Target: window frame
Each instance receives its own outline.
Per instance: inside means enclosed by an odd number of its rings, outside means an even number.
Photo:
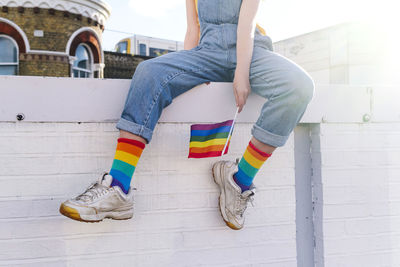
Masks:
[[[8,75],[11,76],[18,76],[19,74],[19,48],[18,44],[11,36],[4,34],[0,34],[0,37],[4,37],[12,41],[15,47],[16,47],[17,57],[17,61],[15,62],[0,62],[0,66],[15,66],[16,64],[16,74],[14,75]]]
[[[73,63],[71,65],[71,77],[74,78],[94,78],[94,57],[90,47],[85,43],[79,43],[75,51],[75,54]],[[89,69],[85,69],[77,67],[74,66],[75,61],[78,59],[76,55],[76,51],[80,45],[84,46],[88,52],[89,54],[89,61],[90,67]],[[74,74],[74,70],[77,70],[79,74],[82,70],[82,72],[89,73],[88,77],[75,77]]]

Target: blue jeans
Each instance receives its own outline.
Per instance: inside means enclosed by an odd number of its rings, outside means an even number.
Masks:
[[[199,45],[189,50],[181,50],[140,62],[134,74],[121,117],[117,123],[116,128],[138,135],[150,142],[154,129],[163,109],[170,104],[174,98],[200,84],[207,82],[233,82],[236,65],[236,37],[238,17],[241,0],[198,0],[198,10],[201,33]],[[251,91],[267,99],[256,122],[253,126],[251,133],[257,140],[274,147],[279,147],[285,144],[290,134],[303,115],[314,94],[315,88],[314,82],[308,73],[297,64],[273,51],[272,42],[269,36],[261,35],[256,27],[254,39],[254,45],[249,75]]]

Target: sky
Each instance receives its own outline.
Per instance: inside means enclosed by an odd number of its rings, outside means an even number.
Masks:
[[[256,20],[266,31],[267,35],[271,37],[273,42],[289,38],[348,21],[374,18],[379,19],[385,17],[396,16],[394,5],[395,0],[279,0],[263,0],[260,5]],[[111,6],[111,15],[105,25],[105,30],[103,34],[103,49],[107,51],[113,51],[116,43],[120,40],[134,34],[139,34],[153,37],[179,41],[183,42],[186,30],[186,17],[185,0],[103,0]]]

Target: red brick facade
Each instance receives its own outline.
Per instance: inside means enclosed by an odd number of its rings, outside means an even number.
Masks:
[[[17,43],[19,48],[19,52],[22,53],[26,53],[26,48],[25,43],[22,36],[21,35],[18,31],[17,29],[16,29],[11,25],[4,22],[0,21],[0,34],[4,34],[9,36],[13,38]]]

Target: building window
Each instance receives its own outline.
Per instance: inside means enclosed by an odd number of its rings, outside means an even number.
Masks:
[[[76,50],[75,56],[76,58],[73,65],[73,77],[86,78],[92,77],[92,74],[93,58],[91,55],[90,49],[85,45],[83,44],[79,44]]]
[[[117,48],[116,52],[123,53],[128,53],[128,48],[127,50],[128,45],[127,41],[123,41],[125,42],[121,42],[117,44]]]
[[[11,37],[4,35],[0,35],[0,75],[17,75],[18,73],[18,47],[16,42]]]
[[[146,44],[139,44],[139,55],[146,56],[147,56],[147,51],[146,51],[147,49]]]

